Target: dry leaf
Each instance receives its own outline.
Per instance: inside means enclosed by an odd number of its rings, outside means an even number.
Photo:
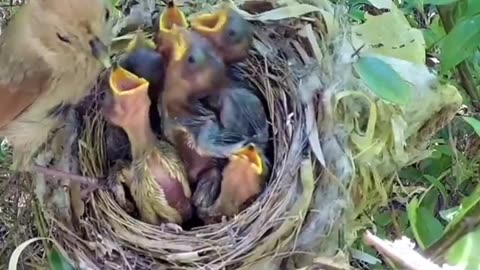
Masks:
[[[291,5],[279,8],[264,12],[259,14],[253,15],[245,11],[236,8],[237,10],[245,19],[255,21],[263,21],[261,22],[269,21],[273,21],[286,19],[291,18],[297,18],[306,14],[313,12],[319,12],[323,11],[319,8],[311,5],[305,4],[294,4],[296,5]]]

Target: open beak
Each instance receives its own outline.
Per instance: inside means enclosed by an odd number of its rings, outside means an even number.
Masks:
[[[95,38],[89,42],[90,45],[92,53],[94,56],[96,58],[101,62],[106,69],[110,68],[112,66],[108,50],[108,48],[99,38]]]
[[[222,32],[228,21],[228,16],[229,10],[226,7],[214,13],[206,14],[201,15],[191,20],[192,29],[200,33],[208,34],[214,33],[218,33]]]
[[[188,26],[188,22],[184,13],[175,5],[173,0],[170,0],[167,5],[167,7],[165,11],[161,13],[159,20],[159,27],[160,33],[167,33],[171,31],[173,26],[176,25],[180,27],[184,27],[187,28]]]
[[[125,69],[119,66],[117,66],[111,73],[109,78],[109,82],[110,88],[114,96],[124,96],[131,95],[135,94],[139,92],[148,92],[149,82],[145,79],[139,77]]]
[[[248,160],[251,164],[252,168],[255,170],[258,175],[262,174],[264,170],[263,165],[262,158],[256,147],[252,144],[250,144],[231,156],[232,159],[238,159],[236,158],[244,159]]]

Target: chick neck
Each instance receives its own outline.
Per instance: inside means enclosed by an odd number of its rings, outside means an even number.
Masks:
[[[136,160],[141,159],[147,153],[151,150],[157,139],[155,133],[154,133],[150,123],[149,110],[149,106],[145,106],[140,108],[135,111],[135,115],[129,123],[123,127],[124,130],[127,134],[128,138],[130,142],[130,147],[133,159]]]

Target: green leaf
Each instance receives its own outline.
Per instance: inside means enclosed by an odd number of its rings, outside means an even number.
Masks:
[[[442,72],[445,73],[473,54],[473,53],[480,44],[480,14],[460,21],[454,26],[451,32],[447,34],[441,45],[440,62]]]
[[[383,227],[385,227],[390,224],[392,223],[392,217],[390,212],[382,212],[384,213],[379,213],[375,215],[373,219],[374,219],[376,225]]]
[[[351,248],[350,250],[352,257],[356,259],[367,263],[371,265],[380,264],[381,264],[381,260],[370,254],[363,251],[357,249]]]
[[[470,17],[476,15],[480,13],[480,1],[476,0],[468,0],[466,3],[466,7],[463,13],[462,13],[464,17]]]
[[[361,78],[372,91],[382,99],[395,103],[403,105],[407,103],[410,99],[412,90],[410,84],[405,81],[391,66],[378,58],[374,57],[370,57],[359,57],[358,61],[354,65],[355,69]]]
[[[480,136],[480,121],[472,117],[463,117],[463,118],[474,130],[477,134],[478,135]]]
[[[441,153],[438,151],[433,151],[429,158],[433,160],[438,160],[442,158],[443,157],[442,153]]]
[[[421,198],[421,202],[420,205],[428,210],[433,213],[436,209],[438,205],[438,201],[439,193],[437,189],[433,188],[429,188],[428,191],[423,194]]]
[[[477,186],[474,192],[467,197],[463,199],[457,212],[452,221],[447,225],[446,230],[447,231],[454,227],[457,224],[464,219],[465,216],[480,203],[480,185],[477,185]]]
[[[445,5],[457,2],[459,0],[424,0],[423,3],[425,5],[430,4],[439,6],[440,5]]]
[[[352,18],[359,22],[361,22],[365,20],[365,16],[364,14],[365,12],[356,7],[352,7],[349,12]]]
[[[421,162],[420,166],[420,170],[422,170],[424,174],[427,174],[437,178],[441,176],[445,171],[450,169],[452,166],[452,159],[447,156],[443,155],[439,158],[435,159],[429,158]]]
[[[451,157],[453,155],[452,153],[452,149],[450,145],[437,145],[436,147],[435,145],[435,150],[443,154],[444,155]]]
[[[404,231],[408,228],[409,218],[408,213],[405,211],[397,211],[397,219],[396,219],[399,226],[402,231]]]
[[[411,200],[409,204],[407,206],[407,210],[408,218],[410,222],[413,234],[414,234],[415,238],[419,244],[422,248],[423,250],[424,246],[423,244],[420,240],[421,238],[417,229],[417,210],[419,206],[418,198],[416,196],[415,198]]]
[[[53,239],[51,238],[40,237],[36,237],[25,241],[16,247],[15,249],[10,256],[10,257],[8,265],[8,270],[14,270],[18,269],[17,267],[20,257],[22,253],[27,247],[33,243],[40,241],[49,241],[53,243],[56,247],[61,249],[61,245]],[[74,269],[74,268],[70,266],[66,266],[62,265],[62,267],[67,267],[65,268],[51,268],[54,270],[64,269],[69,270]],[[51,261],[50,257],[52,253],[49,253],[48,260]],[[54,262],[58,261],[54,258],[53,262]],[[59,266],[58,264],[54,264],[53,266]],[[63,260],[66,260],[63,258],[62,256]]]
[[[423,177],[423,173],[416,168],[412,166],[408,166],[410,167],[406,167],[400,170],[399,175],[402,180],[407,180],[411,183],[415,183],[416,182]]]
[[[459,240],[448,250],[447,255],[447,260],[449,264],[454,265],[460,265],[464,266],[464,269],[480,269],[480,256],[478,256],[478,243],[480,243],[480,230],[477,230],[468,234],[464,236]]]
[[[443,185],[439,179],[429,175],[424,175],[424,178],[430,182],[441,194],[444,202],[448,204],[448,198],[447,191],[444,185]]]
[[[407,210],[411,227],[416,240],[421,248],[424,250],[436,241],[442,236],[444,230],[443,226],[432,214],[428,209],[420,206],[417,198],[415,198],[407,205]]]
[[[74,270],[74,268],[64,257],[58,250],[54,249],[53,248],[49,254],[48,259],[50,267],[51,270]]]
[[[448,222],[451,222],[459,210],[459,206],[455,206],[455,207],[450,208],[440,211],[439,212],[440,217],[444,220]]]
[[[446,34],[443,26],[440,22],[440,16],[436,14],[430,25],[427,29],[423,29],[422,31],[425,41],[427,49],[428,49],[435,45],[439,42],[444,38]]]

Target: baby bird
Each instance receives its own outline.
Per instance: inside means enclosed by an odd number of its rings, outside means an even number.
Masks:
[[[165,73],[165,61],[163,56],[155,50],[155,45],[142,34],[138,33],[128,46],[127,53],[119,61],[119,65],[128,71],[141,77],[146,79],[149,83],[148,95],[152,103],[149,110],[150,123],[153,130],[157,133],[161,133],[161,122],[160,115],[156,103],[163,88]]]
[[[191,104],[200,98],[205,97],[222,89],[224,84],[227,82],[226,75],[225,66],[221,59],[216,53],[210,42],[198,34],[183,28],[173,26],[170,37],[172,40],[172,55],[167,66],[164,89],[158,102],[164,122],[164,134],[175,146],[178,151],[187,169],[188,178],[190,183],[194,184],[200,179],[210,178],[220,179],[220,172],[214,158],[202,156],[192,148],[190,144],[191,140],[189,134],[184,130],[176,125],[169,125],[176,117],[188,117],[192,115]]]
[[[253,144],[249,145],[237,151],[229,157],[229,161],[222,173],[221,191],[217,199],[213,205],[206,209],[201,209],[205,212],[203,216],[217,217],[217,222],[219,217],[223,216],[230,217],[240,212],[247,202],[255,198],[262,190],[268,173],[268,169],[266,165],[266,159],[262,152]],[[201,192],[199,189],[196,193]]]
[[[37,0],[28,2],[19,9],[7,26],[0,38],[0,113],[0,136],[8,139],[13,144],[13,169],[27,171],[31,169],[33,156],[47,139],[50,132],[60,126],[66,109],[80,101],[92,87],[102,69],[102,62],[109,67],[109,57],[107,49],[109,29],[108,25],[109,11],[101,0],[61,0]]]
[[[195,150],[205,156],[220,158],[228,158],[228,163],[222,173],[221,191],[215,202],[204,200],[205,197],[212,198],[208,193],[212,191],[207,187],[216,186],[214,183],[201,183],[194,192],[193,199],[195,205],[199,208],[199,212],[203,219],[208,219],[224,216],[231,216],[239,212],[245,203],[259,194],[268,174],[270,164],[265,154],[269,138],[268,122],[263,106],[257,96],[249,90],[242,87],[233,86],[215,95],[210,96],[206,101],[210,108],[205,107],[202,103],[196,103],[194,107],[197,116],[178,119],[176,123],[183,127],[190,133]],[[218,111],[217,119],[212,109]]]
[[[191,26],[193,30],[199,33],[211,41],[215,46],[217,51],[227,65],[241,61],[247,57],[253,38],[253,31],[251,25],[239,14],[228,6],[224,6],[224,7],[211,14],[203,14],[191,20]]]
[[[177,125],[182,127],[190,133],[194,144],[197,150],[205,155],[221,158],[229,158],[236,150],[241,149],[251,143],[262,152],[266,150],[269,138],[269,130],[267,117],[262,103],[258,97],[250,90],[246,88],[231,84],[231,86],[192,105],[193,116],[176,118],[172,125]]]
[[[132,179],[126,179],[126,183],[130,190],[141,217],[143,221],[153,224],[158,224],[162,222],[181,223],[190,218],[191,214],[191,193],[184,166],[180,160],[174,147],[167,142],[157,139],[150,126],[149,117],[150,100],[148,94],[149,82],[118,66],[111,74],[110,79],[111,96],[106,97],[104,107],[104,114],[111,123],[124,129],[128,136],[130,142],[132,157],[131,174],[123,174],[133,176]]]
[[[251,143],[240,149],[231,149],[232,152],[229,157],[227,165],[224,167],[219,178],[214,177],[201,179],[198,184],[193,195],[193,202],[197,209],[199,217],[208,224],[220,222],[222,216],[231,217],[240,212],[253,199],[261,192],[269,173],[269,163],[262,151],[253,144]]]

